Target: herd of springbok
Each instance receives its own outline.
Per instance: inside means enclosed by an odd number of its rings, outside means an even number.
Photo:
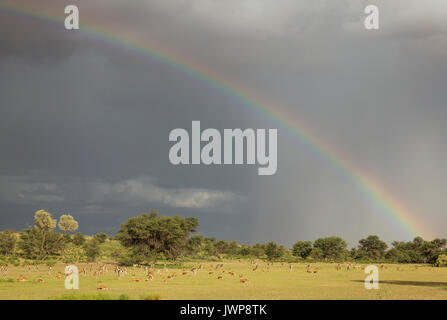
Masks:
[[[97,279],[100,284],[97,287],[98,290],[108,290],[107,286],[100,283],[104,275],[108,274],[112,275],[112,271],[119,280],[126,279],[135,282],[150,282],[157,278],[165,283],[173,281],[178,277],[196,276],[200,273],[205,274],[211,279],[223,280],[236,278],[236,272],[222,263],[212,264],[200,264],[197,266],[191,266],[181,269],[177,268],[170,271],[166,263],[161,268],[152,263],[147,265],[136,264],[131,267],[120,266],[114,263],[107,263],[103,264],[91,263],[82,266],[79,270],[79,276],[87,277],[88,274]],[[238,275],[240,283],[247,284],[250,282],[246,275],[257,272],[263,272],[268,273],[275,264],[272,262],[261,262],[253,260],[249,262],[245,275],[240,273]],[[335,269],[338,271],[364,270],[366,266],[348,262],[336,264]],[[54,272],[53,267],[49,266],[47,270],[49,277],[46,279],[63,279],[70,275],[63,272]],[[295,266],[300,266],[301,264],[275,262],[277,267],[285,272],[293,272]],[[319,275],[320,269],[317,264],[313,266],[309,262],[304,268],[305,272],[314,275]],[[35,265],[32,266],[28,265],[22,270],[25,273],[39,272],[39,266]],[[0,266],[0,273],[6,280],[8,273],[8,266]],[[47,271],[42,270],[38,277],[33,280],[40,283],[44,282],[42,274]],[[22,274],[14,281],[21,282],[25,282],[29,279]],[[381,264],[379,269],[386,269],[393,266]],[[397,266],[396,271],[406,271],[402,266]]]

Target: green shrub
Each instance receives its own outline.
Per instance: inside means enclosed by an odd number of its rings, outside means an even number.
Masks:
[[[50,267],[54,267],[56,263],[56,261],[54,260],[48,260],[45,262],[46,266]]]
[[[55,300],[112,300],[111,296],[108,294],[101,293],[95,294],[80,294],[73,292],[69,292],[71,293],[66,293],[58,297],[52,298]]]
[[[20,266],[20,260],[18,258],[14,257],[10,257],[8,260],[8,263],[16,267]]]
[[[437,259],[435,265],[437,267],[447,267],[447,255],[445,254],[440,254]]]
[[[151,294],[147,295],[144,295],[140,296],[141,300],[160,300],[161,298],[162,297],[158,294]]]

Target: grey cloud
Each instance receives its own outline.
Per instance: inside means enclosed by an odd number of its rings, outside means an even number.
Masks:
[[[237,202],[237,197],[232,192],[202,189],[172,189],[162,188],[155,185],[149,177],[141,177],[136,179],[129,179],[112,184],[106,183],[100,183],[92,187],[94,197],[99,196],[103,201],[107,199],[117,201],[142,201],[148,203],[159,203],[176,208],[209,208],[227,202]]]
[[[8,177],[2,176],[0,180],[0,197],[3,203],[27,203],[34,205],[65,201],[73,203],[84,196],[74,193],[83,190],[88,190],[88,194],[81,202],[85,210],[92,210],[97,206],[108,202],[129,203],[138,203],[142,205],[160,204],[173,208],[180,208],[203,209],[231,203],[235,204],[242,199],[231,192],[207,189],[191,188],[165,188],[157,186],[150,177],[142,177],[115,182],[70,180],[69,178],[58,178],[56,182],[47,182],[48,178],[30,177]]]

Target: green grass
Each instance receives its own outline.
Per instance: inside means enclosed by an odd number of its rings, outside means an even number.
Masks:
[[[363,283],[366,275],[362,269],[366,264],[359,265],[348,272],[345,267],[341,270],[336,270],[336,263],[312,263],[311,268],[319,272],[315,274],[306,273],[306,263],[294,263],[293,271],[289,271],[289,264],[275,263],[269,269],[264,261],[258,261],[258,269],[253,271],[254,266],[247,261],[224,261],[203,263],[203,268],[195,276],[190,272],[191,266],[199,266],[199,262],[182,266],[168,267],[169,272],[156,268],[153,281],[145,282],[145,269],[129,267],[127,275],[120,279],[114,274],[112,266],[102,277],[95,278],[87,266],[87,276],[79,276],[79,290],[65,290],[64,279],[56,279],[54,275],[64,272],[64,264],[57,264],[50,275],[46,267],[39,265],[39,271],[28,272],[26,267],[10,267],[7,276],[0,275],[0,299],[47,299],[118,300],[199,299],[367,299],[447,299],[447,268],[436,268],[425,265],[398,265],[386,264],[380,271],[380,290],[366,290]],[[239,276],[249,279],[249,283],[240,283]],[[102,292],[97,289],[100,283],[108,288]],[[15,280],[22,276],[27,277],[26,283]],[[141,283],[132,281],[132,277],[142,279]],[[217,263],[223,263],[225,267],[216,269]],[[78,264],[80,271],[86,264]],[[232,271],[236,274],[232,277],[227,271]],[[182,276],[183,267],[188,274]],[[175,272],[177,277],[169,278]],[[224,279],[217,279],[220,274]],[[43,279],[42,284],[36,279]]]

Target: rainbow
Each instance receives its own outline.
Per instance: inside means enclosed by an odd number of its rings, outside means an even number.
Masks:
[[[262,116],[289,133],[292,137],[316,152],[326,160],[336,169],[348,177],[360,191],[378,207],[381,214],[400,231],[404,231],[409,236],[422,236],[426,238],[433,238],[433,234],[417,219],[416,215],[412,213],[388,190],[346,155],[339,151],[325,140],[320,137],[293,115],[281,108],[261,98],[222,76],[211,71],[206,68],[183,57],[178,56],[153,41],[139,38],[120,29],[99,26],[92,21],[91,22],[81,13],[80,29],[78,31],[95,39],[120,47],[130,49],[140,55],[151,59],[201,82],[209,87],[237,100],[242,106]],[[62,10],[56,13],[54,9],[48,8],[47,12],[39,12],[43,9],[29,8],[16,4],[0,2],[0,13],[11,15],[16,18],[24,18],[28,21],[42,22],[63,27],[64,16]]]

